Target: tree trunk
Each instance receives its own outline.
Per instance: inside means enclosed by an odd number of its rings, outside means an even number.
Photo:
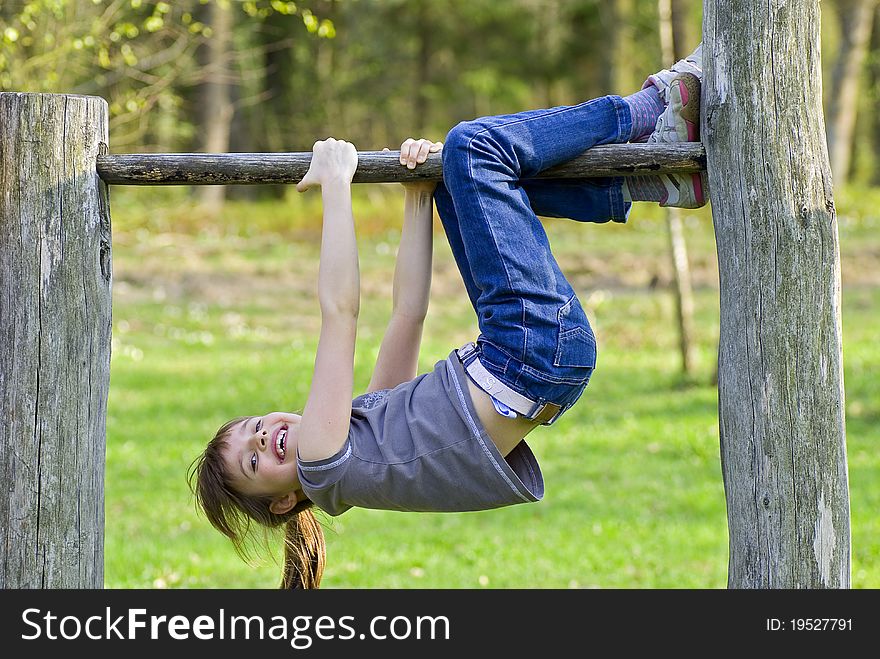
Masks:
[[[95,160],[108,141],[107,104],[97,97],[0,93],[0,420],[0,548],[0,588],[103,588],[105,422],[109,377],[111,312],[111,262],[110,223],[106,187],[96,174]]]
[[[720,275],[719,412],[721,455],[729,521],[729,586],[733,588],[849,588],[851,561],[848,482],[845,441],[838,231],[822,110],[819,0],[790,0],[787,4],[737,0],[704,0],[704,67],[702,133],[706,148]]]
[[[684,236],[682,219],[680,209],[669,208],[667,214],[668,232],[674,277],[674,298],[679,334],[679,350],[681,358],[681,369],[683,374],[687,376],[693,372],[694,362],[694,351],[693,347],[694,327],[693,317],[694,311],[694,304],[691,275],[689,267],[687,247]]]
[[[841,29],[841,44],[831,80],[831,92],[829,106],[828,141],[831,165],[835,183],[841,184],[848,180],[853,146],[853,136],[859,104],[859,89],[864,59],[871,33],[874,12],[877,6],[877,0],[838,0]]]
[[[670,18],[672,27],[673,45],[673,57],[676,61],[686,56],[697,46],[699,39],[695,37],[691,28],[690,16],[692,9],[694,0],[668,0],[670,5]]]
[[[880,9],[872,17],[872,28],[869,51],[873,55],[868,60],[867,72],[868,76],[868,99],[869,105],[875,104],[880,97],[880,59],[877,55],[880,51]],[[868,112],[866,119],[868,126],[868,143],[865,148],[870,152],[870,156],[866,159],[870,165],[869,175],[866,179],[873,185],[880,185],[880,146],[880,117],[877,112]]]
[[[230,85],[231,75],[229,59],[233,20],[232,9],[226,2],[211,2],[208,8],[209,15],[208,24],[212,30],[212,35],[207,42],[206,60],[207,80],[202,87],[202,122],[204,138],[202,150],[207,153],[229,152],[230,134],[234,108],[232,103]],[[222,186],[208,186],[199,189],[198,196],[200,203],[212,212],[218,212],[223,206],[227,190]]]
[[[416,134],[420,136],[427,134],[430,123],[429,118],[431,104],[428,94],[428,88],[431,82],[431,59],[433,47],[432,34],[434,29],[431,17],[431,3],[423,2],[418,4],[416,11],[416,24],[413,31],[417,43],[413,97],[413,121],[412,125],[416,127]]]
[[[317,39],[316,44],[315,66],[317,77],[317,88],[314,93],[321,103],[324,122],[320,129],[320,133],[333,134],[338,134],[341,126],[347,126],[345,101],[341,92],[343,86],[338,75],[340,55],[337,51],[337,39]],[[333,22],[337,20],[338,9],[337,0],[322,0],[320,6],[321,16]]]
[[[637,80],[632,68],[630,51],[634,43],[632,22],[633,6],[633,0],[613,0],[599,4],[602,11],[602,21],[607,37],[606,60],[604,68],[605,76],[603,93],[627,94],[639,89],[645,78]]]
[[[684,375],[690,375],[693,369],[693,313],[694,307],[691,277],[689,268],[686,242],[684,236],[680,208],[666,208],[666,215],[674,282],[673,292],[679,333],[679,346],[681,358],[681,370]],[[674,25],[683,21],[674,19],[672,0],[658,0],[658,7],[661,49],[664,69],[678,59],[677,42],[674,41],[675,32]]]
[[[259,151],[279,152],[291,149],[289,140],[292,110],[298,106],[296,96],[291,83],[291,72],[296,70],[293,36],[301,26],[301,17],[274,12],[263,21],[263,28],[256,36],[263,51],[262,91],[265,97],[259,112],[253,113],[259,120],[259,127],[252,119],[247,128],[248,134],[252,136]],[[287,186],[267,186],[261,194],[281,200],[287,192]]]

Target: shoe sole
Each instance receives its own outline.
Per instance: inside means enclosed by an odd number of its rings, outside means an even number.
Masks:
[[[692,74],[681,75],[677,82],[682,104],[680,115],[686,123],[688,141],[694,142],[700,140],[699,120],[700,106],[700,80]],[[692,174],[692,179],[696,203],[702,205],[706,203],[703,186],[702,173]]]
[[[686,121],[688,136],[688,141],[699,141],[700,88],[700,83],[697,77],[691,74],[687,74],[680,77],[677,82],[682,103],[681,116]]]

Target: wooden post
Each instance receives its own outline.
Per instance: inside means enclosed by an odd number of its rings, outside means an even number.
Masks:
[[[109,377],[111,314],[111,264],[110,221],[106,186],[98,177],[94,163],[107,144],[107,107],[103,98],[44,94],[0,93],[0,485],[0,549],[0,588],[103,588],[105,422]]]
[[[702,133],[706,151],[720,273],[719,408],[722,467],[727,500],[729,528],[729,586],[735,588],[849,588],[851,575],[850,523],[844,416],[839,245],[822,106],[819,0],[793,0],[783,3],[748,0],[704,0],[704,65]]]

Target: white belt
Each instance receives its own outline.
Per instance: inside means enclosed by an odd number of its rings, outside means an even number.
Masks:
[[[473,342],[469,342],[456,351],[465,369],[476,385],[491,396],[519,414],[529,419],[537,420],[546,425],[556,420],[562,410],[561,406],[553,403],[539,403],[513,390],[488,371],[481,363],[477,356],[467,360],[478,350]]]

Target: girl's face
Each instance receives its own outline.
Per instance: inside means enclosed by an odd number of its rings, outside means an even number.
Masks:
[[[230,431],[224,453],[227,469],[233,488],[242,495],[283,497],[295,493],[297,499],[302,498],[296,468],[296,452],[300,415],[281,412],[274,412],[266,415],[247,418]]]

